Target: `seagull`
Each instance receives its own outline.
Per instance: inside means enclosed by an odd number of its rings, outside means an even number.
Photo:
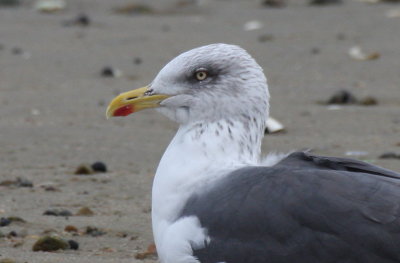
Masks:
[[[318,156],[307,152],[294,152],[282,156],[270,155],[265,158],[260,158],[263,133],[269,110],[269,93],[266,78],[261,67],[245,50],[238,46],[226,44],[213,44],[192,49],[178,56],[168,63],[148,86],[121,94],[112,100],[107,109],[107,117],[128,115],[145,109],[154,108],[179,124],[179,129],[164,153],[155,174],[152,191],[152,226],[159,259],[163,263],[283,263],[287,262],[306,263],[334,262],[353,263],[378,263],[400,262],[400,174],[395,172],[353,159]]]

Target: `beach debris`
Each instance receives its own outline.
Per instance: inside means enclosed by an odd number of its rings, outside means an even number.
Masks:
[[[91,24],[91,20],[89,16],[88,15],[84,13],[79,13],[74,19],[68,20],[63,23],[64,26],[77,26],[86,27],[90,25]]]
[[[400,159],[400,153],[392,152],[386,152],[382,154],[379,157],[379,159]]]
[[[72,250],[78,250],[79,248],[79,243],[77,241],[73,240],[68,240],[69,248]]]
[[[43,214],[43,215],[52,216],[58,216],[69,217],[73,215],[69,210],[63,209],[48,209],[50,210],[46,210]]]
[[[66,227],[65,225],[64,231],[67,232],[71,232],[69,233],[73,232],[76,233],[78,232],[78,228],[72,225],[67,225]]]
[[[139,259],[141,260],[154,257],[157,256],[157,252],[156,247],[154,243],[152,243],[147,247],[146,251],[137,253],[135,255],[135,259]]]
[[[264,6],[269,7],[284,7],[286,5],[286,1],[284,0],[264,0],[260,3]]]
[[[95,172],[102,173],[106,173],[107,171],[107,167],[105,163],[100,161],[96,162],[91,165],[92,170]]]
[[[371,106],[376,105],[378,104],[378,100],[374,97],[372,96],[368,96],[361,99],[357,99],[350,91],[343,89],[344,90],[339,90],[334,93],[327,101],[321,102],[317,102],[324,105],[329,105],[333,107],[337,107],[339,105],[352,105]],[[329,108],[332,109],[339,109],[337,108]]]
[[[374,60],[378,59],[380,57],[380,53],[376,52],[365,53],[361,48],[360,46],[354,46],[349,49],[348,54],[352,59],[363,61]]]
[[[97,228],[98,227],[88,226],[87,225],[85,232],[86,235],[89,235],[93,237],[101,236],[106,234],[106,232]]]
[[[386,17],[391,18],[400,18],[400,9],[391,9],[389,10],[385,13]]]
[[[45,251],[50,252],[48,251],[66,250],[70,248],[70,246],[68,242],[61,238],[57,236],[46,236],[39,238],[33,245],[32,250],[36,252],[37,251]]]
[[[84,207],[80,208],[76,214],[76,216],[90,216],[94,215],[94,212],[88,207]]]
[[[342,2],[342,0],[310,0],[309,3],[309,5],[320,6],[335,4],[341,4]]]
[[[262,43],[267,42],[274,40],[274,36],[271,34],[263,34],[258,37],[258,42]]]
[[[21,4],[21,1],[19,0],[0,0],[0,7],[13,7],[17,6]]]
[[[264,26],[262,22],[257,20],[253,20],[246,22],[243,27],[244,30],[247,31],[252,31],[260,29]]]
[[[85,164],[80,164],[82,165],[79,165],[76,169],[74,173],[76,175],[89,175],[94,173],[93,169],[89,165]]]
[[[0,186],[17,187],[29,187],[29,188],[33,187],[33,183],[30,181],[26,179],[19,177],[18,176],[16,180],[5,180],[0,182]]]
[[[349,151],[345,152],[345,154],[346,156],[361,157],[368,155],[369,153],[365,151]]]
[[[137,15],[152,14],[156,13],[154,9],[150,6],[145,4],[129,3],[124,5],[113,8],[114,13],[126,15]]]
[[[115,78],[123,76],[122,75],[122,71],[118,69],[114,68],[110,66],[105,66],[101,71],[101,73],[100,73],[102,77],[111,77]]]
[[[138,65],[142,64],[143,61],[142,60],[140,57],[136,57],[133,59],[133,63],[136,65]]]
[[[44,13],[52,13],[57,12],[66,8],[66,2],[63,0],[39,0],[35,3],[34,8],[38,11]]]
[[[266,122],[265,127],[264,133],[267,134],[271,134],[283,132],[285,131],[285,127],[280,122],[275,119],[271,117],[269,117]]]
[[[0,227],[4,227],[9,225],[11,224],[11,220],[10,220],[7,218],[1,217],[0,220]]]
[[[355,104],[357,101],[356,97],[349,91],[345,90],[340,90],[336,92],[327,100],[326,104],[337,104],[341,105],[348,104]]]
[[[379,104],[378,103],[378,101],[375,97],[369,96],[366,97],[360,100],[358,104],[360,105],[367,106],[371,106]]]

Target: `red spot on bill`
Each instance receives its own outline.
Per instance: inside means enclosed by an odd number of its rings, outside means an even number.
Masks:
[[[134,112],[134,109],[132,105],[128,105],[121,107],[114,111],[113,116],[126,116]]]

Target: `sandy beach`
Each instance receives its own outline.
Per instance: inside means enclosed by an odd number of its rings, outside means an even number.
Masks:
[[[271,115],[284,124],[286,132],[266,135],[263,144],[263,153],[310,149],[316,154],[356,158],[400,172],[400,158],[379,159],[386,152],[400,153],[400,18],[390,13],[400,9],[400,3],[382,3],[370,4],[353,0],[322,6],[309,5],[308,1],[292,0],[282,7],[268,7],[257,1],[236,0],[172,1],[143,1],[147,7],[128,13],[126,4],[139,3],[134,1],[80,0],[66,0],[66,7],[57,12],[43,13],[34,8],[35,1],[24,1],[16,7],[0,7],[0,218],[19,217],[26,222],[13,222],[0,228],[0,260],[8,258],[20,263],[69,262],[156,262],[156,256],[150,255],[138,259],[153,241],[151,226],[151,183],[159,160],[178,126],[153,110],[149,110],[124,118],[105,119],[105,110],[110,100],[119,93],[148,84],[168,61],[182,52],[205,44],[222,42],[240,45],[252,55],[265,70],[271,94]],[[39,237],[50,233],[79,243],[79,250],[60,250],[56,252],[33,252],[32,247]],[[377,105],[324,105],[319,102],[328,100],[332,94],[344,88],[360,99],[373,96]],[[97,162],[105,162],[108,172],[85,175],[73,174],[79,165]],[[356,45],[368,54],[375,53],[375,58],[353,59],[347,52]],[[42,215],[48,209],[68,210],[73,214],[67,217]],[[116,76],[101,76],[105,66],[118,70]],[[91,19],[87,25],[74,20],[81,13]],[[89,207],[93,215],[75,215],[83,207]],[[33,187],[14,183],[18,178],[30,181]],[[75,226],[77,232],[64,231],[67,225]],[[88,226],[97,229],[95,235],[88,230]]]

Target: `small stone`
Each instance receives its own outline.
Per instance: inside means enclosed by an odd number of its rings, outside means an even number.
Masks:
[[[78,232],[78,228],[72,225],[67,225],[64,229],[65,232],[73,232],[77,233]]]
[[[92,164],[91,167],[94,172],[98,172],[105,173],[107,172],[107,167],[105,163],[101,162],[96,162]]]
[[[285,0],[266,0],[262,1],[262,3],[263,6],[272,7],[284,7],[286,3],[285,4]]]
[[[0,0],[0,7],[13,7],[17,6],[21,4],[20,0]]]
[[[16,231],[10,231],[7,235],[8,238],[13,237],[17,237],[18,235]]]
[[[16,181],[17,186],[20,187],[33,187],[33,183],[30,181],[26,179],[18,177]]]
[[[79,243],[76,241],[72,240],[68,240],[68,242],[70,249],[74,250],[78,250],[79,248]]]
[[[94,215],[94,212],[88,207],[84,207],[80,208],[76,214],[78,216],[90,216]]]
[[[101,76],[104,77],[113,77],[113,78],[122,76],[122,72],[120,70],[113,68],[109,66],[105,66],[101,71]]]
[[[25,220],[19,217],[15,216],[11,216],[7,218],[12,222],[16,222],[23,223],[27,222]]]
[[[400,159],[400,153],[390,152],[386,152],[382,154],[378,157],[381,159]]]
[[[57,209],[48,209],[50,210],[46,210],[43,214],[43,215],[54,216],[58,216],[69,217],[73,215],[69,210],[64,210],[66,209],[61,210]]]
[[[78,166],[74,173],[74,174],[79,175],[89,175],[94,173],[93,169],[90,166],[83,164],[79,166]]]
[[[83,14],[80,14],[76,17],[75,22],[78,25],[85,26],[89,26],[91,22],[91,21],[90,17],[86,14],[82,13]]]
[[[309,3],[309,5],[313,5],[320,6],[334,4],[338,4],[342,3],[342,0],[310,0]]]
[[[320,49],[317,47],[315,47],[311,49],[311,54],[315,55],[320,54]]]
[[[134,57],[133,63],[137,65],[142,64],[142,59],[140,57],[136,57],[135,59]]]
[[[264,35],[260,35],[258,38],[258,41],[261,43],[268,42],[274,40],[274,36],[271,34],[262,34]]]
[[[88,235],[92,236],[93,237],[101,236],[105,234],[106,234],[106,232],[98,229],[97,227],[87,226],[85,233]]]
[[[378,100],[376,98],[369,96],[370,97],[366,97],[361,100],[360,101],[359,103],[360,105],[369,106],[377,105],[378,104]]]
[[[2,217],[1,219],[0,217],[0,227],[4,227],[9,225],[11,224],[11,220],[10,220],[7,218]]]
[[[32,248],[33,251],[48,251],[65,250],[70,248],[69,243],[66,241],[58,237],[54,236],[46,236],[39,238],[34,244]]]
[[[153,257],[157,255],[156,247],[154,243],[153,243],[148,246],[146,251],[139,253],[135,254],[135,258],[137,259],[141,259],[141,260]]]
[[[2,258],[4,259],[0,259],[0,263],[15,263],[18,262],[14,260],[9,258]]]
[[[338,91],[331,96],[326,103],[327,104],[355,104],[357,101],[356,97],[350,92],[346,90],[342,90]]]

